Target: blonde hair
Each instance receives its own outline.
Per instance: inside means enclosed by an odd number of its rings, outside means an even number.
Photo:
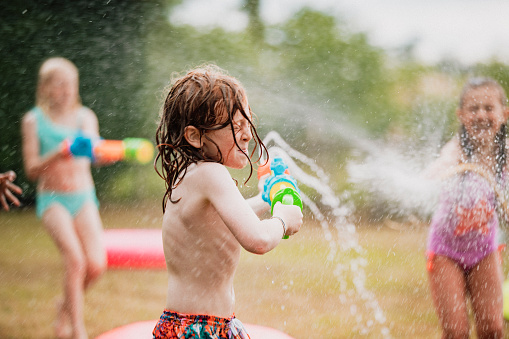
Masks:
[[[69,60],[65,58],[61,57],[53,57],[48,59],[43,62],[39,69],[37,86],[36,93],[36,105],[43,108],[48,108],[50,104],[50,98],[45,88],[51,81],[56,74],[67,71],[71,73],[76,75],[77,87],[79,83],[79,72],[77,67]],[[81,99],[78,92],[75,105],[81,105]]]

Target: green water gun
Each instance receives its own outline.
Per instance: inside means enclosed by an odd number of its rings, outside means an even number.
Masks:
[[[295,179],[290,175],[287,164],[279,157],[275,157],[270,164],[270,167],[266,165],[258,167],[258,178],[270,173],[270,175],[266,180],[264,184],[264,190],[262,194],[262,199],[271,205],[271,214],[273,213],[273,209],[276,203],[280,202],[285,205],[294,205],[299,206],[302,211],[303,206],[299,188]],[[288,239],[289,236],[285,235],[282,239]]]

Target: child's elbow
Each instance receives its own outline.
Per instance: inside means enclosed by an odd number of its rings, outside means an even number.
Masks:
[[[266,238],[268,239],[258,239],[257,241],[250,244],[246,246],[243,246],[245,250],[254,254],[262,255],[272,250],[277,244],[273,240]]]
[[[267,247],[256,247],[248,251],[254,254],[262,255],[270,251],[271,249]]]

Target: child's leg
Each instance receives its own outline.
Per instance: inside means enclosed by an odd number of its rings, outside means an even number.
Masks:
[[[74,228],[72,216],[65,208],[58,204],[55,204],[46,210],[43,216],[43,223],[45,228],[55,243],[62,255],[64,266],[64,298],[57,322],[57,336],[63,336],[67,320],[71,322],[74,338],[86,338],[86,332],[84,324],[83,311],[83,284],[86,271],[85,260],[80,242]]]
[[[472,269],[467,278],[467,284],[471,297],[473,310],[475,315],[477,335],[479,339],[486,338],[503,338],[504,321],[503,320],[503,302],[501,274],[501,268],[498,253],[494,252],[486,257]]]
[[[88,201],[75,217],[75,223],[76,231],[81,242],[86,261],[86,275],[84,287],[85,289],[100,276],[106,270],[106,252],[104,247],[102,222],[101,221],[98,209],[94,202]]]
[[[466,284],[464,272],[454,261],[446,257],[437,255],[433,258],[432,269],[428,271],[431,292],[438,318],[439,318],[443,332],[442,338],[469,338],[469,323],[466,299]]]

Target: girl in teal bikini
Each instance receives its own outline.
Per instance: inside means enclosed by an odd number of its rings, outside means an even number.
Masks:
[[[54,241],[62,255],[65,269],[64,278],[64,297],[59,305],[55,329],[57,338],[87,338],[83,313],[83,302],[85,289],[102,274],[106,267],[106,255],[102,240],[102,224],[98,210],[98,204],[90,168],[92,156],[89,147],[80,147],[76,142],[69,147],[68,140],[72,140],[78,135],[83,135],[76,140],[90,144],[90,138],[99,137],[98,121],[93,111],[81,105],[79,90],[78,70],[72,62],[63,58],[51,58],[44,62],[39,71],[36,99],[36,106],[25,115],[22,122],[23,150],[23,157],[26,175],[30,180],[37,181],[36,208],[37,216],[42,219],[44,227]],[[100,159],[93,160],[100,163]]]

